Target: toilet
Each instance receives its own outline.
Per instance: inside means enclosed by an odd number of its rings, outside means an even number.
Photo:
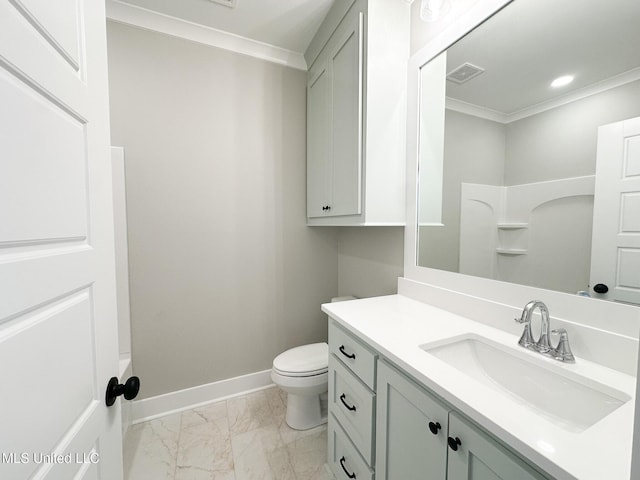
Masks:
[[[274,383],[287,392],[286,421],[291,428],[298,430],[306,430],[327,422],[327,414],[322,412],[320,397],[328,388],[328,345],[324,343],[316,343],[290,349],[280,354],[274,359],[271,377]]]
[[[323,408],[321,400],[328,389],[328,343],[314,343],[293,348],[282,353],[274,359],[271,373],[271,377],[274,383],[287,392],[286,423],[295,430],[306,430],[327,422],[326,408]],[[350,296],[332,298],[332,302],[351,300],[357,298]]]

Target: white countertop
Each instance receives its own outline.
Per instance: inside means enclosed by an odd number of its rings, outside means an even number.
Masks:
[[[393,363],[428,388],[550,475],[558,479],[599,480],[629,480],[630,474],[635,388],[635,377],[577,358],[575,364],[565,364],[517,346],[518,337],[486,325],[400,295],[387,296],[321,305],[322,309],[342,326],[355,334]],[[627,394],[632,399],[583,432],[570,432],[506,395],[498,393],[419,348],[423,344],[472,332],[501,344],[515,348],[560,368],[565,368]],[[504,322],[512,322],[512,318],[505,318]]]

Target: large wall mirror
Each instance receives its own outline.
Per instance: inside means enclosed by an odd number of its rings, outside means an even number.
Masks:
[[[636,0],[515,0],[420,69],[417,232],[416,265],[568,293],[584,292],[592,296],[640,304],[640,119],[640,2]]]

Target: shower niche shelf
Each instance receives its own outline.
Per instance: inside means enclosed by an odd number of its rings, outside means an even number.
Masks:
[[[498,223],[496,227],[500,230],[511,230],[526,229],[530,226],[529,225],[528,223],[515,223],[505,222],[501,223]]]
[[[498,248],[497,247],[496,252],[501,255],[525,255],[529,252],[525,249],[509,248]]]
[[[498,236],[498,245],[496,249],[497,254],[511,256],[524,255],[528,254],[527,245],[529,223],[525,222],[497,222]]]

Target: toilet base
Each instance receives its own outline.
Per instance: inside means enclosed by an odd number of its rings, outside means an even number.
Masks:
[[[323,412],[320,395],[302,395],[287,393],[286,423],[293,429],[298,430],[307,430],[323,424],[327,422],[327,417],[326,410]]]

